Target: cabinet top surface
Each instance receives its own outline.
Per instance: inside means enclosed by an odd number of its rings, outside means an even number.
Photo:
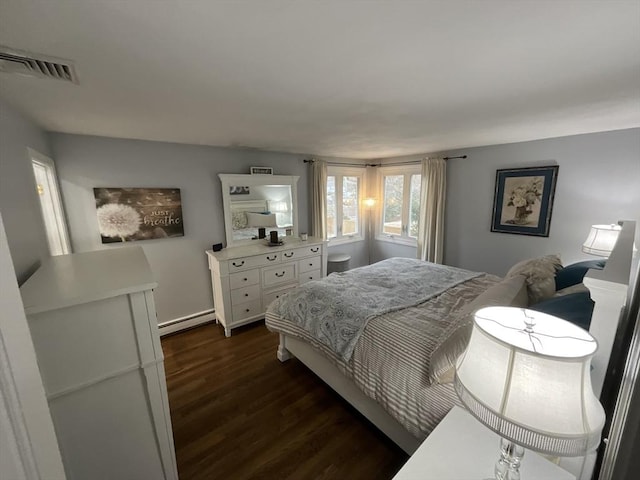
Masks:
[[[157,285],[141,246],[134,246],[56,256],[43,261],[41,266],[20,288],[26,314],[32,314],[104,299],[135,292],[155,288]]]
[[[322,244],[325,242],[319,238],[314,237],[310,237],[305,242],[297,238],[286,238],[283,245],[277,246],[271,246],[267,245],[267,239],[255,240],[256,244],[247,245],[227,248],[217,252],[210,250],[206,250],[206,254],[217,261],[220,262],[242,257],[257,255],[273,252]]]
[[[467,412],[455,405],[450,412],[432,432],[398,473],[393,480],[425,479],[438,480],[446,478],[465,479],[474,479],[493,478],[494,465],[500,454],[499,447],[499,436],[484,426]],[[531,480],[576,480],[572,474],[535,453],[527,449],[522,461],[520,470],[523,478]]]

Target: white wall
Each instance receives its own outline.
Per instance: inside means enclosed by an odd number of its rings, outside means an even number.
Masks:
[[[18,283],[22,284],[38,267],[42,259],[50,256],[43,221],[35,186],[35,182],[31,162],[27,152],[27,146],[47,156],[51,156],[47,135],[37,126],[0,99],[0,205],[7,233],[8,242]]]
[[[447,152],[450,156],[467,155],[467,159],[456,159],[447,161],[447,199],[445,227],[445,263],[467,269],[503,275],[514,263],[526,258],[558,252],[565,264],[585,258],[594,258],[582,253],[580,249],[591,224],[611,223],[621,219],[640,221],[640,128],[632,129],[538,140],[527,142],[471,148]],[[496,169],[536,166],[559,165],[559,169],[549,237],[540,237],[490,232]],[[377,260],[394,256],[415,256],[415,249],[376,242],[374,249]],[[433,153],[385,160],[385,162],[417,160]]]
[[[221,187],[218,173],[249,173],[249,166],[272,166],[276,174],[299,175],[299,213],[300,231],[307,231],[307,166],[302,162],[303,156],[244,149],[235,149],[52,133],[50,138],[69,224],[71,240],[74,252],[88,251],[106,248],[118,248],[117,244],[102,245],[98,231],[93,187],[176,187],[181,189],[185,237],[140,241],[159,284],[155,296],[160,323],[201,312],[213,308],[211,282],[204,251],[212,245],[225,240]]]
[[[573,136],[502,145],[473,148],[457,151],[456,155],[468,155],[467,159],[449,160],[447,166],[447,181],[446,243],[445,258],[447,263],[470,269],[503,275],[514,263],[525,258],[558,252],[565,264],[585,258],[592,258],[580,251],[591,224],[613,223],[620,219],[640,220],[640,129],[625,130]],[[496,169],[548,165],[559,165],[549,238],[491,232],[490,228]]]

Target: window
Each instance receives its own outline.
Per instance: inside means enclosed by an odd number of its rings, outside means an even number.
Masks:
[[[406,167],[381,167],[380,173],[382,181],[381,190],[383,195],[381,209],[381,224],[379,228],[382,238],[397,240],[404,243],[415,244],[418,234],[418,228],[420,212],[420,199],[421,177],[419,165]]]
[[[31,149],[28,149],[32,162],[37,193],[39,198],[50,252],[52,256],[70,253],[69,241],[61,198],[59,193],[56,174],[53,161],[49,158]]]
[[[327,170],[327,214],[326,223],[328,240],[361,240],[363,236],[363,221],[360,208],[360,203],[364,171],[363,169],[334,166],[329,166]]]

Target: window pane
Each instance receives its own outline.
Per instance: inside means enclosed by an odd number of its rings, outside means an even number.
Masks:
[[[415,238],[418,236],[418,227],[420,211],[420,197],[421,179],[421,175],[412,175],[410,183],[410,208],[409,231],[409,236]]]
[[[343,179],[342,199],[343,203],[342,216],[342,235],[350,235],[357,234],[359,222],[358,217],[358,209],[359,205],[358,198],[358,177],[350,176],[344,176]]]
[[[384,181],[383,227],[382,229],[383,233],[395,235],[401,235],[402,229],[402,204],[404,175],[393,175],[391,176],[385,176]]]
[[[326,219],[327,235],[329,239],[337,236],[337,224],[336,219],[337,215],[336,200],[336,193],[335,189],[336,185],[336,176],[327,176],[327,206]]]

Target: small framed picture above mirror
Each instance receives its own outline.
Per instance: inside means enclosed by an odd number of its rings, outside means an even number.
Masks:
[[[273,175],[273,168],[271,167],[250,167],[250,174],[255,175]]]

